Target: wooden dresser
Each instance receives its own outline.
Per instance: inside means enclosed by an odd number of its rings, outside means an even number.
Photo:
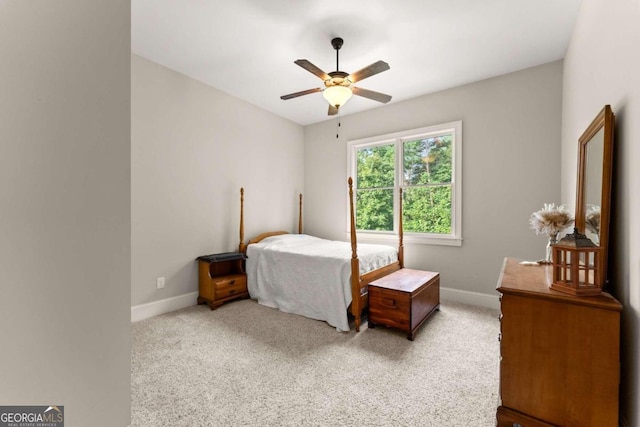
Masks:
[[[550,266],[522,266],[517,259],[506,258],[496,289],[501,293],[500,374],[500,388],[501,404],[497,411],[497,426],[592,426],[596,427],[618,426],[620,364],[619,357],[621,304],[606,292],[598,296],[576,297],[551,290],[552,272]]]

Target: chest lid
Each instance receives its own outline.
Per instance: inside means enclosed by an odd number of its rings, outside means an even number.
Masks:
[[[435,279],[439,276],[439,273],[426,271],[403,268],[370,283],[371,286],[412,293]]]

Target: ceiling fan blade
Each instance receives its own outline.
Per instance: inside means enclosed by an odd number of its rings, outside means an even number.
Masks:
[[[385,62],[380,60],[360,70],[353,73],[348,76],[349,80],[354,83],[379,73],[390,69],[390,66]]]
[[[329,105],[328,115],[334,115],[338,114],[338,108],[334,107],[333,105]]]
[[[374,100],[384,103],[389,102],[392,98],[391,96],[386,94],[357,87],[352,87],[353,94],[357,95]]]
[[[320,92],[323,90],[320,88],[312,88],[314,89],[310,89],[298,92],[285,95],[284,95],[280,97],[282,100],[286,100],[297,97],[313,93]]]
[[[305,59],[297,59],[294,63],[322,79],[324,81],[330,78],[330,76],[312,63]]]

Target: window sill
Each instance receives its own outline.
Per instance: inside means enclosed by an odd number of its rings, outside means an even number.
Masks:
[[[442,236],[436,236],[432,235],[424,236],[413,234],[405,234],[403,237],[403,244],[437,245],[446,246],[453,246],[462,247],[462,237]],[[391,233],[367,233],[357,232],[357,239],[358,243],[372,243],[397,245],[398,241],[398,235]],[[347,239],[350,239],[350,232],[346,232]]]

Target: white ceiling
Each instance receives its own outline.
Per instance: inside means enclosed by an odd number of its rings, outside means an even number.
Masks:
[[[393,2],[386,0],[325,1],[309,0],[132,0],[132,52],[302,125],[326,120],[328,105],[320,92],[285,101],[280,99],[281,95],[322,86],[319,78],[293,63],[297,59],[306,59],[326,72],[335,71],[335,52],[330,42],[333,37],[343,37],[344,45],[340,51],[340,71],[351,73],[379,60],[387,61],[391,69],[357,83],[359,87],[393,95],[391,103],[563,58],[581,0],[406,0]],[[378,107],[384,104],[354,95],[340,110],[343,115]]]

